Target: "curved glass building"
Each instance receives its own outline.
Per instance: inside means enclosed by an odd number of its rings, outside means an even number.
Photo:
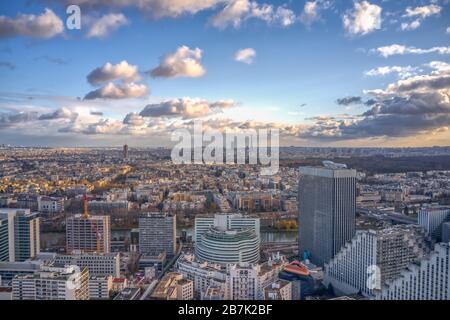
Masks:
[[[257,263],[260,258],[260,241],[255,231],[251,229],[235,230],[225,230],[215,227],[211,227],[208,231],[202,235],[200,240],[196,245],[195,250],[196,254],[196,258],[202,261],[207,261],[212,263],[225,264],[248,263]]]

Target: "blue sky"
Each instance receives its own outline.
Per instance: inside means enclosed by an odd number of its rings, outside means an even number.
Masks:
[[[0,143],[35,145],[117,145],[128,139],[132,145],[166,144],[173,123],[182,125],[193,119],[210,120],[221,119],[227,123],[224,127],[252,121],[255,127],[276,125],[287,129],[283,137],[286,144],[303,145],[416,145],[421,135],[428,138],[419,140],[422,145],[448,145],[450,120],[448,69],[446,65],[450,60],[450,7],[448,0],[424,1],[352,1],[336,0],[296,1],[203,0],[199,1],[145,0],[140,8],[131,1],[112,1],[112,5],[105,5],[105,0],[74,0],[81,8],[81,30],[68,30],[65,26],[66,0],[1,2],[0,14]],[[130,81],[117,76],[96,84],[88,83],[87,75],[109,62],[114,66],[122,61],[137,68],[139,77],[134,83],[146,89],[146,93],[114,97],[96,94],[94,99],[86,99],[87,94],[108,84],[128,86]],[[201,76],[182,72],[154,77],[148,74],[183,45],[190,54],[197,48],[202,52],[195,63],[203,69]],[[400,81],[422,81],[437,78],[445,83],[437,87],[428,86],[406,91],[387,90]],[[416,100],[430,99],[436,110],[422,110],[417,118],[397,118],[420,106]],[[423,51],[385,56],[377,48],[390,47],[394,44]],[[235,60],[238,50],[251,48],[256,54],[249,63]],[[29,21],[46,14],[46,8],[52,11],[49,25],[34,25]],[[106,21],[102,33],[89,37],[96,23],[104,16]],[[401,127],[404,119],[406,124],[397,131],[386,128],[385,123],[397,123]],[[147,104],[159,111],[145,116],[141,112]],[[119,15],[122,22],[106,24],[111,15]],[[374,71],[370,77],[365,72],[384,66],[385,75]],[[125,117],[131,112],[136,122],[126,124]],[[338,99],[353,97],[352,103],[337,103]],[[409,110],[396,113],[399,103]],[[213,103],[225,100],[234,102],[218,106]],[[363,114],[377,107],[375,116]],[[428,65],[439,62],[439,70]],[[181,57],[181,67],[189,67]],[[159,137],[149,143],[148,136]],[[55,117],[40,117],[55,112]],[[227,13],[227,6],[237,9]],[[384,92],[367,92],[376,88]],[[19,14],[27,15],[21,21]],[[103,114],[93,116],[92,111]],[[372,104],[363,103],[372,99]]]

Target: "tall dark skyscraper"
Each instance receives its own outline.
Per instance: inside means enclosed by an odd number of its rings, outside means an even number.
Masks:
[[[129,155],[129,149],[127,144],[126,143],[123,147],[123,159],[128,159]]]
[[[347,169],[346,166],[325,161],[323,167],[300,167],[299,196],[299,255],[302,257],[307,255],[314,264],[321,266],[332,258],[347,241],[351,240],[355,233],[356,189],[356,170]]]

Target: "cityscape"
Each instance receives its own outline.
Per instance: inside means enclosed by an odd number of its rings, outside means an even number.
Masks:
[[[1,298],[14,300],[75,299],[154,300],[310,300],[333,299],[449,300],[450,208],[450,147],[420,148],[416,149],[280,148],[280,171],[274,176],[260,176],[259,165],[243,164],[172,164],[169,149],[133,149],[124,144],[123,148],[91,149],[24,148],[5,146],[1,147],[0,214],[0,252]],[[377,173],[357,164],[358,171],[338,162],[370,162],[370,158],[387,165]],[[429,167],[422,171],[396,170],[392,162],[414,167],[418,156]],[[440,159],[441,165],[434,164],[431,159]]]
[[[355,301],[450,300],[450,2],[446,0],[381,1],[177,0],[108,1],[98,0],[48,1],[34,0],[0,5],[0,300],[55,300],[142,301],[151,305],[164,301],[183,301],[178,313],[211,316],[218,311],[189,304],[225,301],[223,315],[270,314],[281,300],[291,303],[338,300]],[[255,311],[237,309],[234,301],[255,301]]]

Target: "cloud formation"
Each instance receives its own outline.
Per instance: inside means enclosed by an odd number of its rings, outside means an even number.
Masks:
[[[16,18],[12,18],[4,16],[0,16],[0,37],[4,38],[8,37],[23,36],[27,36],[35,38],[41,38],[45,39],[54,37],[64,32],[64,25],[61,19],[50,9],[46,8],[41,15],[27,14],[18,14]]]
[[[418,68],[410,66],[382,66],[384,67],[379,67],[372,69],[369,70],[365,72],[365,75],[370,77],[385,76],[391,74],[397,74],[401,78],[406,78],[411,76],[415,74],[418,69]]]
[[[402,30],[414,30],[421,26],[422,21],[428,17],[434,15],[438,15],[443,8],[435,4],[429,4],[431,5],[424,6],[414,7],[416,8],[409,7],[407,8],[403,17],[408,18],[414,18],[414,20],[409,22],[404,22],[400,25]]]
[[[241,49],[236,52],[235,55],[235,61],[242,62],[248,64],[252,64],[256,56],[256,52],[254,49],[250,48],[244,48],[246,49]]]
[[[409,7],[406,9],[405,16],[410,17],[416,17],[425,18],[430,16],[435,15],[440,13],[442,9],[443,8],[435,4],[429,4],[431,5],[424,6],[414,7],[416,8]]]
[[[136,82],[140,79],[139,71],[137,65],[130,65],[126,60],[114,65],[109,62],[102,66],[95,69],[87,75],[87,79],[90,84],[96,86],[101,86],[85,95],[84,100],[107,99],[116,99],[139,98],[148,95],[149,91],[148,87],[144,84]]]
[[[362,98],[358,96],[351,96],[349,97],[348,97],[337,99],[336,103],[339,105],[348,106],[354,104],[361,104],[362,102]]]
[[[392,45],[380,47],[371,50],[371,52],[377,53],[382,56],[386,58],[396,55],[417,54],[422,54],[437,53],[443,55],[450,54],[450,46],[446,47],[434,47],[427,49],[422,49],[411,46],[407,47],[407,46],[396,44],[392,44]]]
[[[441,132],[450,126],[450,65],[443,62],[434,61],[428,65],[435,70],[428,74],[406,78],[390,84],[384,89],[366,91],[373,96],[373,100],[368,100],[365,104],[371,103],[371,108],[359,116],[343,119],[329,117],[325,119],[315,119],[314,125],[302,131],[300,136],[306,138],[335,140],[383,137],[406,137],[423,133],[434,134]]]
[[[307,26],[311,26],[316,21],[320,20],[321,16],[321,11],[328,9],[332,6],[332,2],[328,0],[317,0],[313,1],[309,1],[305,2],[302,12],[299,18],[302,23]]]
[[[164,101],[157,104],[149,104],[140,112],[140,116],[145,117],[179,117],[186,119],[204,117],[231,107],[235,107],[236,103],[232,100],[224,100],[212,102],[203,99],[183,98]]]
[[[159,66],[150,71],[150,75],[153,77],[161,77],[165,78],[182,77],[199,77],[203,76],[206,72],[205,68],[201,65],[202,54],[202,50],[198,48],[192,49],[186,46],[182,46],[177,49],[175,53],[169,54],[161,58]]]
[[[38,113],[33,111],[29,112],[7,113],[0,113],[0,129],[3,128],[11,126],[15,124],[24,123],[26,122],[38,120]]]
[[[149,92],[149,91],[146,85],[132,82],[126,83],[128,82],[116,84],[112,82],[110,82],[105,85],[97,89],[92,91],[85,95],[84,100],[105,99],[117,99],[138,98],[146,96]]]
[[[93,37],[99,38],[106,37],[110,33],[127,24],[128,22],[127,18],[121,13],[117,14],[112,13],[104,15],[98,19],[96,19],[94,23],[90,26],[88,31],[86,35],[89,38],[95,38]]]
[[[367,1],[363,1],[361,2],[355,2],[353,11],[349,11],[345,14],[344,14],[342,19],[343,21],[344,27],[349,34],[354,35],[365,35],[374,31],[381,28],[382,19],[381,15],[382,9],[379,5],[372,4]]]
[[[222,29],[231,26],[238,29],[243,21],[254,18],[261,20],[274,25],[279,25],[283,27],[287,27],[295,23],[296,17],[294,12],[285,6],[276,7],[270,4],[259,4],[255,1],[247,0],[230,0],[221,11],[210,19],[210,23],[215,27]]]
[[[173,18],[189,14],[195,14],[201,11],[214,8],[218,4],[226,2],[228,0],[52,0],[55,1],[62,2],[66,5],[75,4],[80,5],[84,8],[103,9],[109,10],[112,8],[124,9],[125,8],[135,8],[148,17],[155,18],[171,17]]]
[[[79,114],[67,108],[63,108],[56,109],[56,111],[39,116],[39,120],[49,120],[64,119],[73,120],[77,118]]]
[[[87,77],[88,82],[92,85],[98,85],[103,83],[117,80],[121,80],[125,82],[130,82],[134,81],[139,80],[139,73],[137,65],[131,65],[125,60],[119,63],[114,65],[108,62],[104,65],[93,70]]]

